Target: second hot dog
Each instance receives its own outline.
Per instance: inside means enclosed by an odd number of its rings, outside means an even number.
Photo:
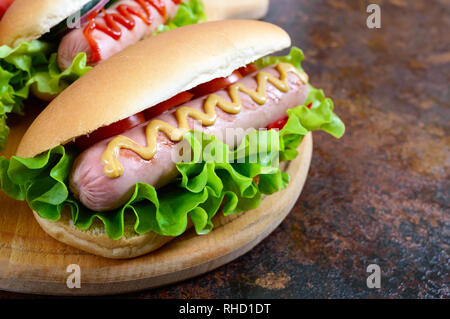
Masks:
[[[80,52],[86,52],[88,60],[90,65],[94,65],[144,38],[153,34],[159,26],[164,24],[167,20],[174,17],[182,0],[160,0],[156,1],[144,0],[121,0],[114,4],[109,8],[99,13],[96,17],[92,17],[87,24],[83,25],[79,28],[73,30],[63,37],[58,50],[58,63],[61,69],[65,69],[71,66],[74,59]]]

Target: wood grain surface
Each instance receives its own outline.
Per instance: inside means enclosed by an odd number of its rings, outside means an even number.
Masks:
[[[112,260],[96,256],[65,245],[48,236],[39,226],[27,205],[0,194],[0,289],[15,292],[52,295],[99,295],[125,293],[169,284],[202,274],[218,267],[246,253],[275,229],[292,209],[302,189],[307,176],[312,154],[312,135],[309,134],[299,147],[300,156],[288,164],[286,170],[291,176],[292,180],[287,189],[275,195],[265,197],[261,205],[256,209],[239,215],[226,217],[219,216],[214,220],[215,228],[209,235],[199,236],[192,230],[153,253],[129,260]],[[12,130],[6,153],[10,156],[34,114],[32,113]],[[67,273],[67,267],[73,264],[79,265],[81,272],[81,288],[69,289],[66,282],[71,273]]]

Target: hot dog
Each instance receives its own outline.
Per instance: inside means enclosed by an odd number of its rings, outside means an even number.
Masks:
[[[63,37],[58,50],[58,64],[61,69],[64,70],[70,67],[75,57],[81,52],[85,52],[89,61],[89,65],[94,65],[142,39],[151,35],[156,31],[158,27],[166,23],[167,20],[174,17],[182,0],[163,0],[156,2],[151,2],[131,0],[123,0],[115,2],[110,8],[105,10],[90,20],[79,28],[73,30]]]
[[[29,128],[19,145],[16,157],[10,159],[0,158],[0,188],[10,196],[19,200],[26,200],[43,229],[58,240],[92,253],[111,258],[130,258],[155,250],[170,239],[182,235],[191,224],[198,234],[209,233],[214,227],[213,217],[217,214],[235,214],[259,207],[264,195],[275,196],[278,201],[292,201],[300,192],[279,192],[289,185],[289,177],[277,162],[296,160],[297,148],[311,130],[321,130],[339,138],[344,132],[344,125],[333,111],[333,104],[323,93],[310,85],[308,76],[300,65],[303,55],[296,47],[285,57],[267,56],[290,46],[290,38],[282,29],[268,23],[242,20],[205,23],[179,28],[142,41],[123,50],[97,66],[57,97],[38,117]],[[175,162],[172,156],[176,147],[185,142],[194,154],[203,154],[208,148],[213,157],[189,157],[185,162]],[[227,139],[226,129],[239,129],[231,141]],[[92,136],[91,145],[86,144]]]

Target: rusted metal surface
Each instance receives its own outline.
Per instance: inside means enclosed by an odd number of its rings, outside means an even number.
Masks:
[[[303,66],[309,74],[312,84],[323,89],[334,100],[336,111],[347,125],[347,133],[340,141],[321,133],[316,134],[312,166],[304,190],[293,211],[277,230],[251,252],[229,264],[201,277],[163,288],[132,294],[126,297],[151,298],[365,298],[371,297],[404,298],[448,298],[450,281],[449,269],[450,213],[449,203],[450,129],[449,87],[450,81],[450,3],[446,0],[396,0],[374,1],[382,6],[382,28],[369,30],[366,25],[368,1],[332,0],[273,0],[267,20],[283,27],[291,34],[293,44],[302,48],[307,56]],[[381,289],[369,289],[366,284],[368,264],[379,264],[381,272]],[[20,297],[16,294],[0,293],[0,297]]]

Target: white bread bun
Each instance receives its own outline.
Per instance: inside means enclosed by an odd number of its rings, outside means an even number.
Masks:
[[[172,97],[179,93],[216,78],[229,75],[236,69],[262,57],[290,46],[290,37],[285,31],[274,25],[265,22],[246,20],[228,20],[192,25],[170,31],[142,41],[115,55],[97,66],[75,82],[49,104],[27,130],[17,150],[17,155],[21,157],[33,157],[59,145],[63,145],[78,137],[92,132],[99,128],[126,118]]]
[[[78,11],[91,0],[15,0],[11,6],[0,21],[0,45],[7,45],[14,48],[23,42],[38,39],[52,28],[62,21]]]
[[[115,259],[120,259],[131,258],[143,255],[159,248],[174,238],[162,236],[152,232],[142,235],[137,234],[134,230],[131,222],[125,223],[125,229],[124,236],[118,240],[113,240],[109,238],[105,231],[104,225],[100,221],[96,220],[89,230],[84,231],[74,226],[70,214],[69,209],[63,212],[61,220],[56,222],[50,221],[40,217],[36,212],[33,212],[35,218],[43,230],[52,237],[59,241],[71,246],[98,256]]]
[[[0,21],[0,45],[7,45],[11,47],[16,47],[21,43],[38,39],[52,28],[81,9],[86,4],[92,0],[15,0]],[[261,18],[267,13],[269,0],[204,0],[206,12],[210,21],[230,18],[237,19],[257,19]]]
[[[228,1],[220,0],[203,0],[205,7],[207,17],[208,21],[212,21],[226,19],[260,19],[264,17],[267,13],[269,9],[269,0],[226,0]]]

